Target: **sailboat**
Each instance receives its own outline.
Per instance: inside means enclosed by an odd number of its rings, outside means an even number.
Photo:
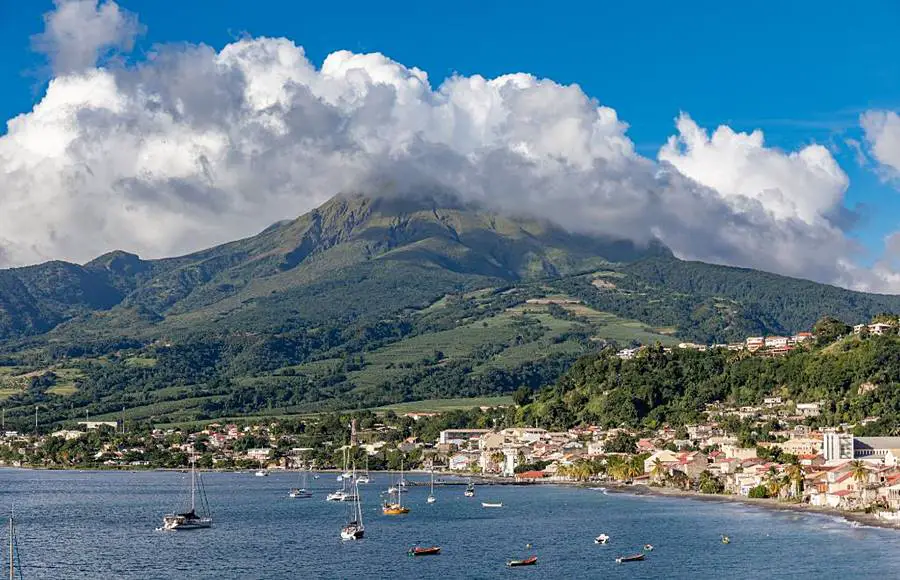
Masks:
[[[475,495],[475,488],[474,484],[471,479],[470,479],[466,488],[464,492],[464,496],[467,497],[474,497]]]
[[[345,472],[338,476],[338,480],[342,482],[342,488],[326,496],[326,501],[355,501],[358,494],[354,494],[355,479],[352,474],[348,477],[343,477],[348,471],[349,451],[346,447],[344,450],[344,462],[343,471]],[[348,481],[351,482],[348,490]]]
[[[21,560],[18,553],[18,548],[14,517],[11,513],[9,520],[9,580],[23,579]]]
[[[432,467],[431,471],[430,492],[427,498],[427,503],[431,504],[436,502],[436,499],[434,495],[434,472]]]
[[[212,525],[212,520],[207,499],[200,476],[196,471],[195,460],[192,456],[191,461],[191,501],[190,509],[188,512],[168,514],[164,516],[162,530],[166,531],[187,530],[210,528]],[[196,497],[199,492],[200,498],[200,504],[206,515],[198,515],[196,512]]]
[[[402,498],[401,500],[403,484],[402,486],[403,478],[403,463],[401,459],[400,482],[396,488],[396,502],[386,501],[383,505],[382,510],[384,515],[402,515],[407,514],[411,511],[409,508],[402,505]]]
[[[357,478],[358,483],[366,484],[370,483],[369,471],[368,462],[368,454],[366,457],[366,467],[364,475],[361,476]]]
[[[289,492],[289,498],[299,498],[303,499],[312,497],[312,493],[306,489],[307,487],[307,470],[298,470],[298,484],[303,484],[298,487],[292,488]]]
[[[354,481],[354,499],[350,509],[350,514],[347,525],[343,527],[340,534],[342,540],[357,540],[362,538],[365,530],[362,517],[361,500],[359,490],[359,485],[358,481]]]

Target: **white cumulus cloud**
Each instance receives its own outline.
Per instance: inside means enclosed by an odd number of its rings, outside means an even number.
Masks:
[[[142,30],[136,15],[124,10],[111,0],[54,0],[56,8],[45,15],[45,31],[32,39],[35,48],[46,54],[56,75],[77,72],[93,67],[106,52],[119,49],[130,50],[135,38]]]
[[[900,115],[894,111],[872,110],[863,114],[860,119],[870,151],[887,177],[892,178],[900,178]]]
[[[519,73],[492,78],[453,76],[435,86],[425,73],[379,54],[331,53],[318,68],[293,41],[253,37],[229,44],[218,52],[206,46],[161,46],[137,65],[96,65],[108,48],[125,45],[139,27],[137,20],[109,2],[61,2],[47,18],[48,36],[60,47],[71,40],[79,56],[61,66],[35,109],[12,119],[0,141],[0,265],[17,265],[55,258],[83,261],[117,247],[151,258],[182,253],[254,233],[273,222],[303,213],[339,192],[364,192],[389,182],[400,191],[437,186],[498,209],[546,216],[573,230],[608,234],[639,241],[659,238],[682,257],[757,268],[829,282],[876,289],[900,289],[890,271],[863,270],[853,265],[857,247],[833,221],[841,210],[848,179],[827,150],[814,144],[792,153],[766,147],[761,131],[745,134],[720,126],[711,136],[684,114],[677,122],[677,134],[660,150],[658,161],[638,155],[617,112],[591,98],[578,87]],[[66,31],[79,30],[79,17],[92,32],[74,42]]]

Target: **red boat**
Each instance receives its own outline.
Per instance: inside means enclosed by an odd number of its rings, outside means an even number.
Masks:
[[[507,567],[516,567],[533,565],[537,564],[537,556],[533,556],[523,560],[512,560],[507,562]]]
[[[438,555],[441,549],[439,546],[423,547],[419,547],[417,546],[412,548],[408,551],[408,555],[413,556]]]

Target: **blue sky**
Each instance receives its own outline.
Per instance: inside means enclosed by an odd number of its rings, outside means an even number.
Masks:
[[[329,2],[202,0],[121,0],[120,6],[138,14],[145,30],[129,58],[139,60],[155,43],[204,43],[218,49],[244,35],[286,37],[305,48],[307,55],[316,66],[332,51],[381,52],[396,61],[425,70],[433,86],[454,73],[491,77],[520,70],[564,84],[578,83],[586,94],[615,109],[630,126],[628,134],[641,154],[651,158],[674,130],[674,118],[683,110],[708,131],[723,123],[738,131],[764,130],[767,145],[791,151],[815,142],[827,146],[851,181],[843,205],[858,212],[859,221],[847,232],[873,252],[856,259],[869,264],[881,250],[883,237],[900,228],[900,193],[877,176],[870,163],[862,168],[846,139],[862,140],[858,116],[868,109],[900,110],[900,4],[893,0],[852,3],[843,1],[673,2],[592,2],[514,3],[464,0],[451,3],[339,1]],[[44,57],[30,50],[30,36],[43,30],[42,14],[53,8],[52,2],[32,0],[24,3],[0,2],[0,84],[0,117],[7,119],[30,110],[42,97],[48,75]]]

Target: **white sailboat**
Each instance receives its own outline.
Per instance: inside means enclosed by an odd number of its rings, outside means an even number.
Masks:
[[[431,504],[436,502],[436,499],[434,495],[434,472],[432,466],[431,473],[430,488],[430,492],[427,498],[427,503]]]
[[[340,534],[341,540],[357,540],[363,538],[365,530],[363,522],[362,513],[361,500],[359,490],[359,485],[358,481],[354,481],[353,485],[354,499],[350,509],[350,513],[347,524],[342,529]]]
[[[307,490],[308,481],[307,476],[307,470],[298,470],[298,487],[292,488],[289,492],[289,498],[297,498],[304,499],[312,497],[312,493]]]
[[[368,463],[368,455],[366,455],[366,466],[365,473],[356,480],[360,483],[365,484],[370,483],[369,468]]]
[[[355,501],[358,495],[353,491],[356,489],[355,480],[352,474],[348,471],[349,449],[345,447],[344,452],[344,460],[343,471],[345,472],[338,476],[338,480],[342,482],[342,488],[326,496],[326,501]],[[348,478],[344,476],[350,474]],[[348,487],[348,480],[350,484]]]
[[[166,531],[189,530],[210,528],[213,522],[205,492],[200,476],[196,471],[195,458],[191,457],[191,481],[190,510],[182,513],[166,514],[163,519],[163,525],[160,529]],[[201,508],[205,515],[198,515],[196,501],[199,493]]]

